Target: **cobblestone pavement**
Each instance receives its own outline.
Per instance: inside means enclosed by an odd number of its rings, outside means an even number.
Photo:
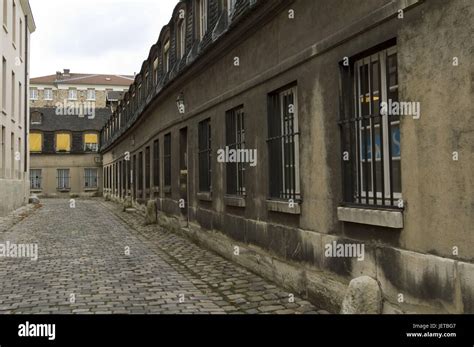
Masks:
[[[95,314],[186,313],[218,314],[233,313],[273,313],[282,314],[305,313],[319,313],[309,302],[293,296],[281,288],[248,271],[240,266],[194,244],[188,240],[157,226],[143,226],[143,217],[133,213],[120,211],[119,206],[100,200],[76,200],[76,208],[70,208],[69,201],[64,199],[45,199],[39,209],[27,209],[29,215],[18,219],[7,228],[0,228],[0,245],[37,243],[39,259],[0,257],[0,313],[72,313]]]

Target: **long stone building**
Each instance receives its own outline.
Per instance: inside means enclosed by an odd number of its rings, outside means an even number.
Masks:
[[[0,145],[0,217],[28,202],[29,192],[29,168],[27,135],[29,127],[29,106],[27,100],[29,83],[30,49],[30,36],[36,29],[32,12],[28,0],[1,0],[0,15],[2,19],[2,27],[0,31]]]
[[[150,213],[157,213],[158,221],[306,297],[332,312],[339,311],[350,280],[364,276],[374,279],[382,294],[381,312],[425,312],[474,313],[474,198],[473,68],[474,3],[469,0],[432,1],[410,0],[374,0],[357,2],[338,0],[187,0],[178,2],[170,21],[162,30],[130,88],[101,132],[105,196]]]

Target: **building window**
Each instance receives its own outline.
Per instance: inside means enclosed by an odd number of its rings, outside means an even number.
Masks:
[[[31,89],[30,87],[30,100],[37,100],[38,98],[38,92],[37,88],[32,87]]]
[[[69,88],[68,93],[68,99],[71,100],[77,100],[77,89],[75,88]]]
[[[157,84],[158,80],[158,67],[159,63],[158,58],[156,58],[153,63],[153,81],[155,85]]]
[[[198,153],[199,161],[199,191],[204,192],[211,192],[211,179],[212,175],[211,166],[212,157],[211,140],[211,122],[210,118],[200,122],[198,126],[198,133],[199,149]]]
[[[11,117],[12,119],[16,119],[16,113],[15,115],[16,108],[15,110],[16,100],[16,89],[15,74],[12,70],[11,79]]]
[[[269,95],[268,106],[268,136],[269,174],[269,190],[270,198],[298,201],[300,200],[299,167],[299,139],[298,120],[297,93],[296,86],[287,88]]]
[[[1,126],[0,151],[0,177],[3,178],[5,177],[6,163],[6,130],[5,126]]]
[[[22,112],[23,111],[22,104],[22,84],[20,81],[18,84],[18,120],[19,124],[21,124],[23,123]]]
[[[138,157],[138,168],[137,175],[138,173],[137,182],[137,198],[142,198],[143,184],[143,152],[139,152]]]
[[[179,54],[179,58],[182,59],[185,53],[186,33],[186,21],[183,19],[181,19],[178,25],[178,41],[179,45],[178,48]]]
[[[19,35],[20,33],[19,40],[19,45],[20,45],[19,49],[20,55],[20,59],[23,59],[23,23],[21,18],[20,17],[19,24],[19,28],[20,30]]]
[[[42,151],[42,134],[40,133],[30,133],[29,136],[30,148],[30,152],[38,153]]]
[[[164,136],[164,154],[163,158],[164,162],[164,186],[166,187],[170,187],[171,185],[171,134],[169,133]]]
[[[7,63],[5,58],[3,56],[2,61],[2,106],[2,110],[5,111],[6,111],[6,101],[7,95],[6,97],[7,87]]]
[[[12,40],[15,45],[16,42],[16,5],[14,0],[12,2]],[[6,0],[5,1],[6,3]]]
[[[231,17],[233,13],[235,6],[235,4],[236,0],[226,0],[227,2],[227,6],[228,16]]]
[[[85,178],[84,180],[85,184],[85,188],[97,188],[98,178],[98,172],[97,168],[85,168],[84,170]]]
[[[57,188],[60,190],[70,189],[70,182],[69,169],[57,169]]]
[[[95,101],[96,99],[96,93],[95,89],[91,88],[90,87],[87,91],[87,100],[91,101]]]
[[[207,31],[207,19],[208,15],[207,13],[208,5],[208,1],[206,0],[198,0],[198,29],[199,39],[202,40],[205,35]]]
[[[163,51],[163,64],[164,73],[166,73],[169,71],[170,65],[170,56],[169,52],[170,48],[170,42],[168,39],[165,43]]]
[[[84,151],[87,152],[97,152],[98,150],[98,134],[96,133],[86,133],[84,136]]]
[[[56,136],[56,152],[70,152],[71,146],[71,135],[68,133],[57,133]]]
[[[53,98],[52,89],[50,88],[45,88],[44,91],[44,100],[53,100]]]
[[[396,206],[401,198],[401,164],[400,141],[400,116],[388,114],[381,112],[381,103],[398,102],[398,78],[397,55],[396,47],[391,47],[353,62],[349,68],[343,68],[343,78],[344,82],[342,112],[343,118],[340,122],[343,140],[342,144],[346,159],[343,162],[343,177],[344,199],[346,203],[388,206]]]
[[[31,124],[41,124],[42,122],[42,116],[41,112],[36,111],[32,111],[34,112],[31,112]]]
[[[226,112],[226,146],[230,149],[237,150],[245,149],[245,118],[242,106]],[[245,195],[245,163],[239,162],[235,163],[226,163],[226,172],[227,194],[238,195]]]
[[[8,26],[8,2],[7,0],[3,0],[3,24],[6,29]]]
[[[159,150],[159,141],[158,139],[154,141],[153,146],[153,181],[154,187],[159,187],[160,185],[160,181],[159,183],[160,177],[160,171],[159,173],[160,168],[159,161],[160,157]]]
[[[41,189],[41,182],[42,170],[40,169],[30,169],[30,189],[37,190]]]
[[[148,199],[150,191],[150,186],[151,182],[150,181],[151,177],[150,172],[151,174],[151,157],[150,148],[148,145],[145,150],[145,184],[146,196]]]

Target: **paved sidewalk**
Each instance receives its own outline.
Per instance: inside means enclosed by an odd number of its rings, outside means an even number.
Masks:
[[[282,314],[305,313],[317,313],[317,309],[308,302],[292,295],[283,289],[225,259],[157,226],[144,226],[142,217],[134,213],[121,212],[118,205],[100,200],[76,200],[76,208],[70,208],[68,199],[44,199],[41,207],[5,230],[0,227],[0,244],[38,244],[38,261],[24,258],[0,257],[0,313],[156,313],[199,313],[203,314],[246,313],[275,313]]]

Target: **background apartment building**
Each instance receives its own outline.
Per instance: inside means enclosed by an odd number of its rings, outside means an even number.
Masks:
[[[102,183],[101,176],[102,169],[101,158],[98,152],[100,140],[100,130],[108,119],[116,105],[121,94],[128,89],[133,77],[129,76],[93,74],[72,74],[67,68],[61,73],[32,79],[30,90],[31,118],[30,145],[31,159],[30,182],[31,191],[41,197],[97,196],[101,194]]]
[[[375,278],[383,295],[383,312],[474,312],[473,151],[472,41],[474,5],[470,0],[432,1],[406,0],[339,1],[284,0],[264,1],[185,0],[178,3],[169,24],[163,28],[133,84],[102,131],[105,192],[118,201],[131,196],[137,209],[156,201],[160,222],[181,231],[245,266],[308,297],[319,306],[337,313],[350,280],[363,275]],[[217,161],[217,151],[226,147],[256,149],[258,156],[257,166]],[[381,113],[381,102],[415,102],[422,106],[420,114]],[[335,244],[366,247],[363,259],[326,251]],[[239,256],[234,255],[235,245],[240,247]]]
[[[0,31],[0,134],[0,216],[4,215],[10,211],[19,207],[27,201],[29,196],[28,153],[27,135],[29,124],[29,106],[27,101],[29,77],[29,61],[30,35],[36,29],[29,2],[25,0],[2,0],[0,8],[0,18],[2,18],[2,27]]]

